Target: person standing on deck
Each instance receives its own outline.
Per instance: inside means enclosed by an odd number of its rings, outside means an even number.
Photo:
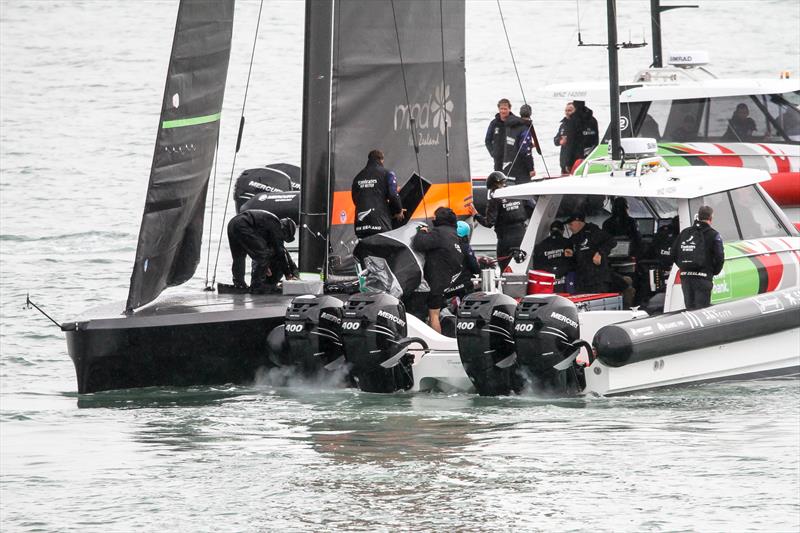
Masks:
[[[561,173],[562,175],[570,173],[575,160],[571,158],[569,147],[567,143],[567,124],[575,109],[572,102],[568,102],[565,107],[565,114],[561,121],[557,132],[554,138],[554,142],[555,146],[560,146],[560,155],[559,160]]]
[[[713,277],[721,272],[725,259],[722,239],[718,232],[711,227],[713,215],[713,209],[709,206],[700,206],[694,224],[681,232],[672,247],[671,256],[673,261],[680,269],[680,277],[685,306],[687,310],[700,309],[711,306],[711,295],[713,287]]]
[[[506,185],[506,177],[502,172],[494,171],[488,177],[486,183],[489,198],[485,216],[480,214],[472,205],[469,206],[470,212],[481,225],[488,228],[494,228],[497,238],[496,257],[502,273],[511,261],[513,250],[518,248],[522,241],[528,221],[532,211],[531,201],[511,198],[494,198],[494,192]]]
[[[505,165],[513,161],[513,145],[515,140],[513,137],[509,138],[507,134],[509,128],[516,128],[526,123],[511,112],[511,104],[508,99],[504,98],[499,100],[497,106],[498,112],[488,126],[485,137],[485,145],[494,163],[494,170],[498,171],[502,171]]]
[[[505,168],[504,173],[509,177],[514,178],[514,184],[520,184],[529,182],[536,174],[534,166],[533,151],[535,147],[531,124],[531,107],[527,104],[520,106],[520,117],[523,122],[517,126],[507,128],[507,139],[514,138],[514,144],[512,148],[513,153],[511,162]]]
[[[356,237],[361,238],[391,230],[391,218],[402,221],[404,217],[404,212],[398,192],[396,174],[392,171],[384,168],[384,153],[379,150],[371,150],[368,155],[367,165],[354,177],[351,189],[351,195],[355,208],[355,215],[354,226]]]

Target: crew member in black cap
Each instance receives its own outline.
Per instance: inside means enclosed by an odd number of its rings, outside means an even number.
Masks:
[[[455,214],[450,208],[440,207],[435,210],[432,230],[422,224],[411,243],[414,250],[425,254],[424,276],[430,288],[427,305],[430,325],[435,331],[441,333],[440,316],[440,310],[445,304],[443,295],[445,291],[458,276],[461,272],[463,261],[463,255],[459,237],[456,230],[457,218]]]
[[[611,271],[608,259],[609,254],[616,244],[615,238],[594,224],[585,222],[585,215],[581,213],[574,213],[565,222],[573,234],[570,239],[572,246],[566,253],[567,257],[575,257],[576,285],[577,291],[583,293],[600,293],[609,292],[611,285]]]
[[[532,211],[531,201],[511,198],[497,198],[493,196],[495,192],[506,185],[506,177],[502,172],[494,171],[487,178],[486,185],[489,198],[485,216],[478,213],[474,206],[470,206],[470,213],[474,216],[476,221],[485,227],[494,229],[497,236],[497,259],[502,273],[511,260],[513,251],[518,248],[523,239],[527,223]]]
[[[285,275],[288,280],[298,276],[297,268],[285,248],[284,243],[293,241],[296,228],[295,222],[289,218],[280,219],[272,213],[264,210],[247,210],[233,217],[227,227],[229,246],[233,260],[232,273],[234,287],[241,289],[248,289],[244,280],[246,259],[248,255],[253,261],[250,291],[256,293],[273,290],[276,283]]]
[[[396,174],[392,171],[384,168],[384,153],[379,150],[369,151],[367,164],[354,178],[351,189],[351,196],[356,210],[354,225],[355,235],[360,238],[384,232],[392,229],[391,218],[402,221],[404,217],[404,212],[398,192]]]
[[[567,256],[567,250],[571,250],[571,242],[563,235],[564,225],[561,221],[555,220],[550,224],[550,234],[538,244],[534,248],[532,263],[534,269],[546,271],[555,275],[555,281],[554,292],[566,292],[566,274],[573,270],[574,258]]]

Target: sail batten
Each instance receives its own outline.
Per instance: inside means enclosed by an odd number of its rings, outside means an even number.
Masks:
[[[181,0],[179,8],[147,194],[126,308],[129,312],[154,300],[166,287],[181,284],[192,277],[199,263],[206,193],[217,141],[231,46],[234,0]]]

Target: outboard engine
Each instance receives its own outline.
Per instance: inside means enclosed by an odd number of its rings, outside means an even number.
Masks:
[[[584,341],[580,340],[578,309],[569,299],[556,295],[529,295],[522,300],[516,310],[515,337],[518,362],[521,372],[534,392],[559,395],[576,394],[586,386],[582,368],[575,364],[575,359],[581,346],[588,347],[591,354],[591,347]]]
[[[514,321],[514,314],[517,303],[515,299],[505,294],[480,292],[467,295],[457,312],[456,336],[462,365],[479,394],[484,396],[503,395],[519,390],[522,383],[518,376],[513,335]]]
[[[293,366],[306,375],[314,375],[322,370],[333,371],[345,364],[344,349],[341,337],[341,329],[344,304],[340,299],[327,295],[314,296],[307,295],[294,298],[287,310],[285,324],[286,349],[279,353],[272,352],[273,362],[280,366]]]
[[[346,303],[343,312],[342,335],[347,361],[351,364],[351,372],[361,391],[389,393],[411,388],[413,384],[412,368],[413,358],[408,352],[407,325],[404,305],[394,296],[384,293],[365,293],[352,295]]]

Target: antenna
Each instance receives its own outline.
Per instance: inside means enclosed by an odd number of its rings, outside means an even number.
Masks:
[[[687,8],[698,8],[698,5],[686,5],[660,6],[660,0],[650,0],[651,22],[651,27],[653,46],[653,67],[658,68],[663,67],[663,60],[661,34],[661,27],[660,16],[661,12],[667,11],[672,9]]]

